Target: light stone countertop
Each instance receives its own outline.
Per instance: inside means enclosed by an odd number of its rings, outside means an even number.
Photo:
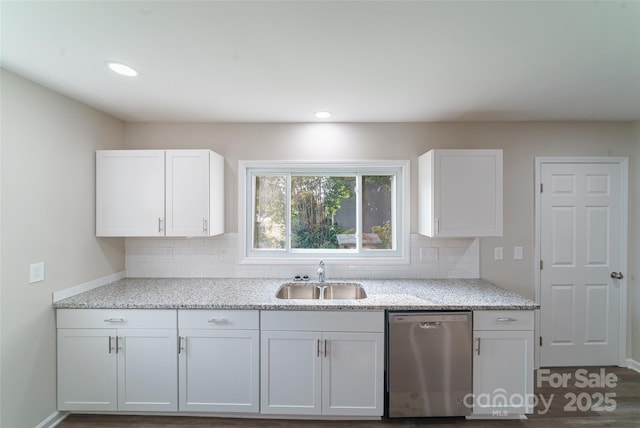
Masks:
[[[306,299],[284,300],[275,297],[276,292],[283,283],[292,282],[286,279],[239,279],[203,278],[197,279],[175,278],[126,278],[54,303],[54,308],[91,309],[123,308],[152,309],[233,309],[288,310],[531,310],[539,308],[539,304],[482,279],[432,279],[416,280],[396,279],[374,280],[349,280],[345,279],[326,281],[330,283],[358,282],[365,288],[367,298],[356,300],[347,299],[323,300]]]

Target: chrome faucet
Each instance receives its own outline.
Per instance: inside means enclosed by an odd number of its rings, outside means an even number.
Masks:
[[[325,263],[322,259],[319,263],[319,267],[317,271],[318,279],[318,280],[320,283],[324,283],[325,281]]]

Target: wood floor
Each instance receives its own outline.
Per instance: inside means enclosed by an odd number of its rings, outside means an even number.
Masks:
[[[535,394],[539,399],[534,413],[526,420],[466,420],[462,418],[434,418],[370,421],[311,421],[178,417],[87,415],[72,414],[59,424],[58,428],[114,428],[121,427],[146,428],[252,427],[275,428],[290,428],[294,427],[309,428],[331,427],[344,428],[363,428],[367,427],[394,428],[435,427],[451,428],[457,426],[473,428],[490,427],[559,428],[596,427],[605,427],[640,428],[640,374],[632,370],[618,367],[592,367],[584,368],[579,372],[579,367],[565,368],[551,369],[545,378],[545,372],[537,371],[535,381]],[[565,388],[560,385],[563,374],[567,380]],[[602,387],[601,382],[608,380],[609,386]],[[543,400],[551,405],[545,407]],[[611,394],[605,400],[606,393]],[[615,406],[615,410],[607,410]]]

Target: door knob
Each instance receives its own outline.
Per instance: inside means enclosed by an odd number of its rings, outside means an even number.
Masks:
[[[611,278],[616,279],[623,279],[624,277],[624,275],[620,272],[612,272],[611,274]]]

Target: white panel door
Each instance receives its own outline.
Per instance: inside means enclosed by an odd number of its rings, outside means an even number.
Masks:
[[[321,376],[322,362],[320,332],[276,331],[261,331],[261,413],[280,414],[317,415],[321,413]]]
[[[166,236],[208,236],[209,223],[209,166],[210,150],[167,150],[166,155]]]
[[[323,333],[323,341],[322,394],[323,398],[322,413],[326,415],[343,415],[382,416],[384,409],[384,383],[383,379],[384,367],[384,333]]]
[[[163,150],[107,150],[96,152],[96,236],[164,236],[165,198],[164,184],[165,176],[165,155]]]
[[[181,345],[179,360],[179,383],[180,411],[259,412],[259,330],[208,330],[186,329],[180,331]]]
[[[116,329],[58,329],[58,410],[79,411],[117,411],[117,359],[115,351]]]
[[[620,271],[621,207],[621,174],[619,164],[557,164],[547,163],[541,165],[541,181],[543,188],[540,198],[540,244],[542,265],[540,303],[540,324],[542,340],[540,351],[540,366],[603,365],[619,364],[619,332],[620,282],[610,274]]]
[[[177,331],[173,329],[127,329],[118,331],[118,411],[177,411],[178,407],[177,398],[178,389],[177,378],[178,374],[177,347]]]

